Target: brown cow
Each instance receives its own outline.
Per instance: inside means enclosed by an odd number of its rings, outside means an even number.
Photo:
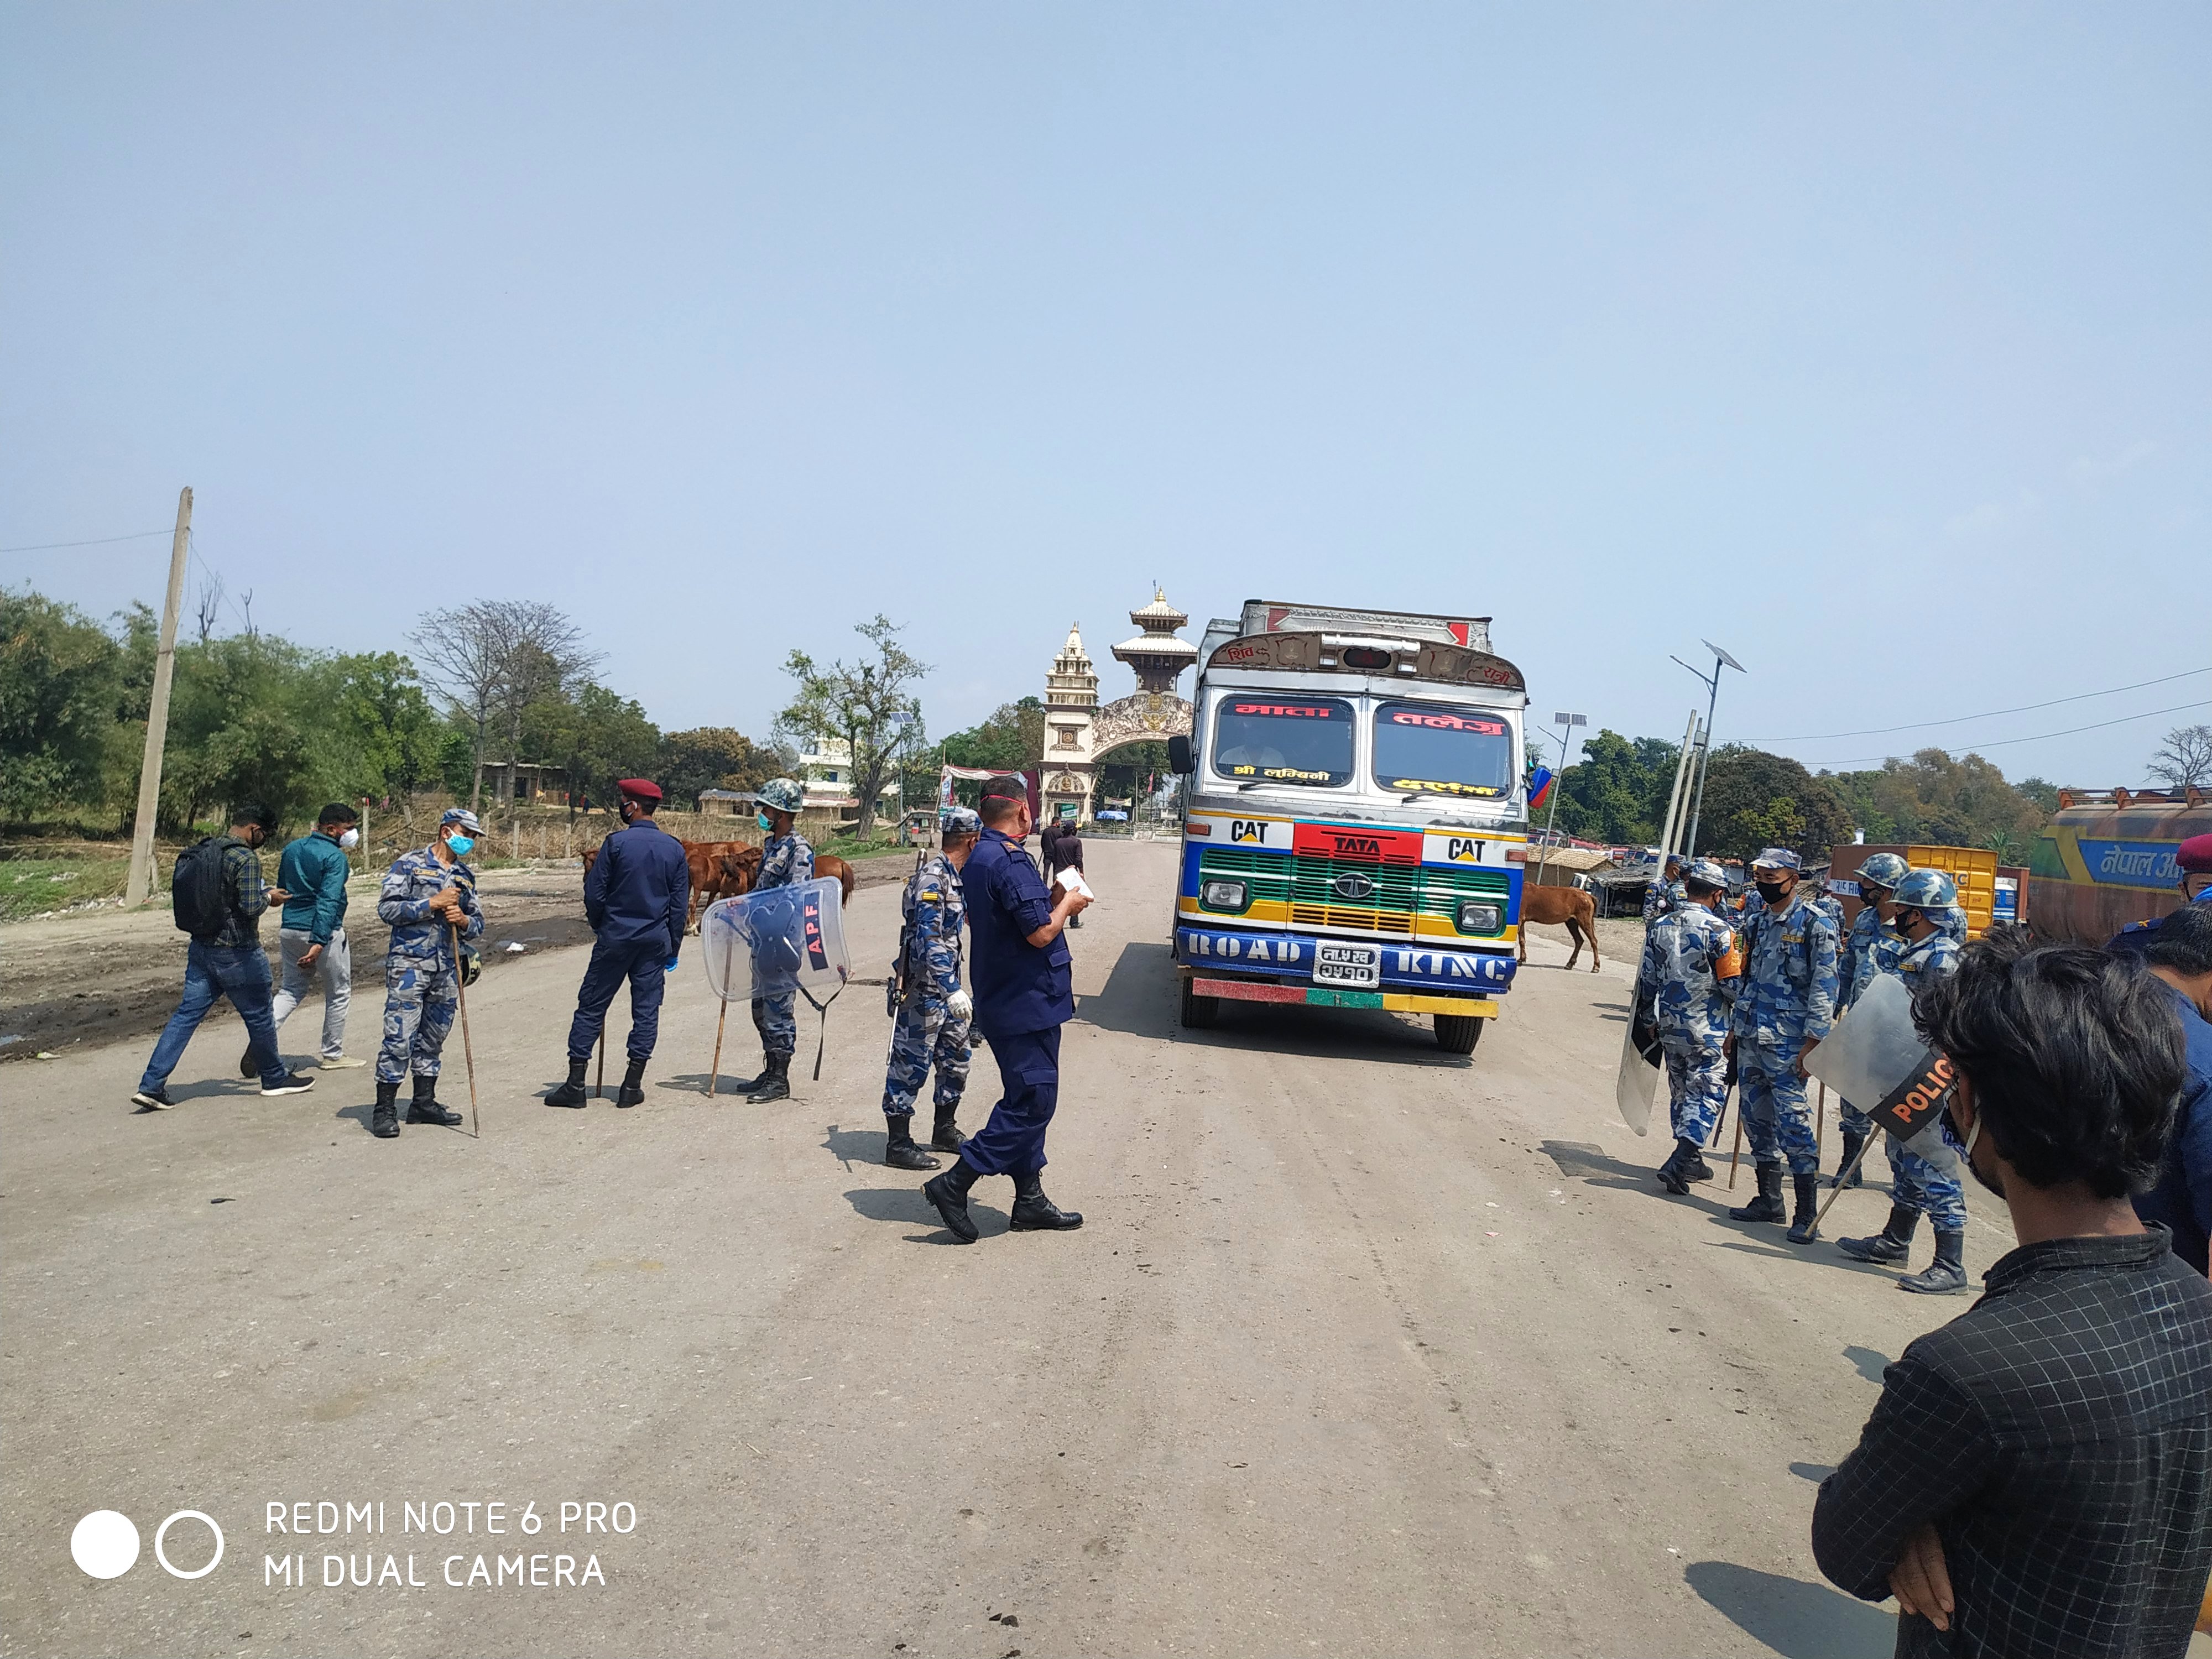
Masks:
[[[1518,937],[1518,960],[1526,963],[1528,929],[1530,924],[1565,925],[1574,943],[1566,968],[1572,970],[1586,938],[1593,954],[1593,973],[1600,970],[1594,902],[1588,891],[1572,887],[1529,884],[1522,888],[1522,917]]]
[[[696,931],[700,910],[715,901],[750,891],[762,857],[761,848],[748,842],[682,842],[690,877],[691,892],[687,926]],[[856,885],[856,875],[848,862],[831,854],[815,854],[816,878],[838,879],[843,901],[849,902]],[[599,850],[596,846],[583,852],[583,868],[588,873]]]

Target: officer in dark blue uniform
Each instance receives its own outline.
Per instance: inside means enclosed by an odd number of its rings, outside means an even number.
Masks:
[[[1010,1224],[1013,1230],[1067,1230],[1081,1225],[1080,1213],[1060,1211],[1042,1188],[1045,1135],[1058,1101],[1060,1026],[1073,1014],[1070,952],[1063,933],[1070,919],[1089,905],[1089,897],[1066,890],[1055,904],[1022,844],[1032,827],[1026,785],[1020,777],[1001,776],[986,782],[981,802],[982,834],[961,873],[973,953],[974,1024],[988,1038],[1001,1076],[1003,1092],[983,1129],[964,1143],[951,1168],[926,1183],[922,1190],[960,1243],[975,1243],[979,1232],[969,1212],[968,1191],[984,1175],[1010,1174],[1017,1189]]]
[[[610,1001],[625,978],[631,986],[632,1024],[628,1042],[629,1067],[615,1103],[627,1109],[642,1103],[642,1072],[655,1047],[665,974],[675,968],[688,918],[690,874],[682,843],[652,822],[663,792],[649,780],[625,779],[617,784],[625,828],[605,837],[584,878],[585,909],[596,937],[568,1041],[568,1079],[546,1097],[550,1105],[581,1108],[587,1099],[584,1080],[586,1064],[599,1039]]]
[[[2179,874],[2178,885],[2184,904],[2212,905],[2212,834],[2203,834],[2184,840],[2175,848],[2174,860]],[[2165,916],[2161,915],[2130,924],[2107,942],[2106,951],[2117,954],[2141,957],[2156,939],[2157,931]]]

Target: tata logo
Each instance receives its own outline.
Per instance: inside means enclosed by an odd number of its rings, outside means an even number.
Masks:
[[[1331,832],[1337,854],[1340,856],[1380,860],[1382,852],[1381,842],[1375,837],[1354,836]]]
[[[1231,819],[1229,838],[1232,843],[1242,842],[1255,842],[1265,844],[1265,823],[1261,821]]]
[[[1372,896],[1375,891],[1375,883],[1364,875],[1356,872],[1347,872],[1337,877],[1332,884],[1333,890],[1338,897],[1352,902],[1364,901]]]
[[[1453,860],[1480,862],[1484,842],[1479,839],[1454,836],[1448,838],[1447,857]]]

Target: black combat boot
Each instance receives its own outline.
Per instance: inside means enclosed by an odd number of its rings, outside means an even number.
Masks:
[[[1040,1171],[1015,1176],[1016,1197],[1010,1216],[1010,1231],[1066,1231],[1081,1227],[1084,1218],[1080,1212],[1061,1211],[1043,1192]]]
[[[1863,1173],[1856,1165],[1867,1140],[1865,1134],[1846,1129],[1842,1132],[1842,1158],[1837,1176],[1829,1178],[1826,1183],[1831,1187],[1858,1187],[1863,1185]]]
[[[1658,1182],[1665,1190],[1678,1195],[1687,1194],[1689,1182],[1686,1170],[1688,1164],[1698,1158],[1698,1148],[1692,1140],[1678,1137],[1674,1152],[1656,1171]]]
[[[931,1145],[936,1150],[957,1152],[964,1143],[966,1137],[955,1121],[958,1103],[937,1105]]]
[[[1758,1194],[1747,1206],[1732,1207],[1729,1212],[1731,1218],[1741,1221],[1765,1222],[1783,1222],[1787,1217],[1782,1197],[1782,1168],[1775,1164],[1759,1164],[1755,1170]]]
[[[962,1244],[976,1242],[980,1233],[969,1212],[968,1193],[980,1176],[963,1158],[955,1158],[951,1167],[924,1184],[921,1192],[939,1212],[945,1226]]]
[[[939,1160],[931,1156],[916,1145],[911,1133],[913,1118],[910,1113],[886,1114],[886,1146],[884,1162],[890,1167],[915,1170],[934,1170],[941,1167]]]
[[[1809,1244],[1818,1237],[1816,1221],[1819,1212],[1820,1180],[1816,1173],[1793,1176],[1796,1212],[1785,1237],[1792,1244]]]
[[[752,1078],[732,1080],[729,1085],[730,1092],[736,1095],[749,1095],[768,1081],[773,1072],[775,1055],[763,1055],[763,1071]]]
[[[1919,1293],[1947,1294],[1967,1288],[1967,1279],[1963,1265],[1963,1233],[1936,1231],[1935,1260],[1923,1273],[1899,1279],[1899,1288]]]
[[[371,1121],[371,1133],[379,1138],[397,1138],[400,1133],[396,1101],[398,1085],[378,1080],[377,1095]]]
[[[588,1055],[581,1058],[570,1057],[568,1060],[568,1074],[567,1081],[550,1092],[545,1098],[548,1105],[568,1108],[583,1108],[586,1103],[588,1097],[585,1079],[589,1059]]]
[[[1840,1238],[1837,1241],[1839,1250],[1856,1260],[1876,1263],[1900,1262],[1907,1257],[1918,1218],[1918,1212],[1906,1206],[1893,1204],[1882,1232],[1865,1238]]]
[[[788,1098],[791,1092],[788,1081],[788,1073],[791,1057],[787,1054],[770,1054],[766,1057],[767,1071],[750,1086],[747,1095],[748,1103],[763,1103]]]
[[[434,1099],[436,1079],[417,1075],[414,1078],[414,1093],[406,1120],[410,1123],[452,1127],[459,1125],[463,1120],[460,1114],[448,1110]]]
[[[1688,1143],[1689,1150],[1681,1174],[1684,1180],[1690,1182],[1710,1181],[1714,1178],[1714,1171],[1703,1156],[1704,1149],[1693,1140]]]
[[[642,1077],[647,1060],[633,1055],[629,1057],[628,1066],[623,1080],[618,1090],[615,1103],[618,1109],[632,1108],[641,1103],[645,1098],[641,1085]]]

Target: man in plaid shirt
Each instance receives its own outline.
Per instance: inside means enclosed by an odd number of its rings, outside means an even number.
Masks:
[[[1921,1036],[1956,1072],[1949,1117],[1976,1179],[2006,1200],[2019,1245],[1985,1273],[1986,1295],[1964,1316],[1912,1342],[1885,1374],[1884,1390],[1856,1449],[1821,1486],[1811,1537],[1820,1570],[1840,1588],[1869,1601],[1895,1594],[1901,1608],[1897,1655],[1988,1656],[1996,1659],[2144,1659],[2185,1653],[2212,1568],[2212,1285],[2175,1257],[2166,1229],[2139,1222],[2128,1195],[2154,1181],[2185,1073],[2182,1035],[2165,988],[2135,965],[2087,949],[2028,949],[2018,937],[1996,937],[1968,948],[1954,974],[1926,989],[1914,1011]]]

